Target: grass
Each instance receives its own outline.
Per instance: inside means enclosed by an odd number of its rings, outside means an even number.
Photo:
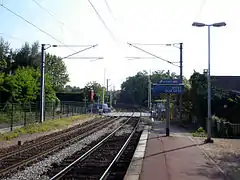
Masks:
[[[50,131],[63,128],[67,126],[72,125],[74,122],[88,118],[91,115],[77,115],[79,116],[74,116],[65,118],[61,118],[53,120],[49,120],[44,122],[41,124],[30,124],[24,127],[14,129],[13,131],[2,134],[0,132],[0,140],[10,140],[24,134],[30,134],[43,132]]]

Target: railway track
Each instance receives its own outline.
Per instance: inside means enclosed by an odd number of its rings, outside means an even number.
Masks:
[[[74,132],[74,130],[78,130],[79,128],[83,128],[89,126],[90,126],[95,123],[99,121],[109,119],[109,117],[103,119],[101,118],[95,118],[91,120],[87,121],[83,123],[72,127],[64,130],[52,133],[45,136],[40,137],[36,139],[26,142],[22,145],[20,146],[18,145],[12,146],[8,148],[0,149],[0,161],[1,159],[1,158],[6,156],[7,155],[13,154],[15,152],[26,149],[29,147],[33,146],[36,144],[47,142],[48,142],[55,139],[60,138],[67,135],[72,132]]]
[[[99,142],[95,143],[94,147],[92,144],[87,148],[76,153],[72,156],[65,160],[59,165],[57,165],[51,170],[47,174],[51,180],[68,179],[101,179],[101,180],[109,178],[116,179],[116,175],[118,174],[113,172],[120,172],[118,179],[123,179],[124,176],[132,157],[141,134],[142,133],[137,130],[140,120],[139,118],[130,117],[128,120]],[[130,150],[132,154],[129,156]]]
[[[68,146],[93,133],[107,126],[120,118],[118,117],[114,118],[106,118],[102,120],[100,120],[94,123],[91,123],[79,129],[75,129],[72,131],[64,133],[52,138],[44,140],[39,143],[35,143],[15,152],[12,152],[5,156],[1,156],[0,161],[0,179],[5,176],[22,167],[30,164],[37,161],[37,160],[53,153],[62,149],[67,146]]]

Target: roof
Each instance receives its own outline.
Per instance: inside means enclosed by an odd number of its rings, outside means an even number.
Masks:
[[[215,87],[227,90],[238,91],[240,91],[240,76],[211,76],[212,82],[212,86]]]

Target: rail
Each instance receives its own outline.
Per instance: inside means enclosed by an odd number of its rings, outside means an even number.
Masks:
[[[100,128],[101,128],[114,121],[119,118],[119,116],[115,118],[114,118],[109,122],[105,123],[102,125],[92,129],[89,131],[83,133],[69,140],[65,141],[64,142],[49,149],[45,150],[44,150],[38,154],[35,154],[29,158],[20,160],[20,161],[10,165],[11,166],[7,166],[7,167],[0,170],[0,176],[4,175],[11,171],[23,166],[23,165],[28,164],[34,161],[40,157],[42,157],[55,151],[64,146],[74,142],[79,139],[83,138],[94,132]],[[16,155],[14,154],[23,152],[21,151],[17,152],[12,153],[12,155]],[[11,156],[7,156],[7,158],[11,158]],[[4,159],[2,156],[1,161]]]
[[[134,129],[126,141],[123,146],[119,151],[118,153],[108,167],[102,175],[100,179],[98,180],[104,180],[107,176],[109,173],[111,169],[114,164],[115,163],[116,163],[121,156],[124,151],[128,145],[132,137],[136,131],[138,127],[140,120],[139,118],[137,125],[134,127]]]
[[[79,129],[75,129],[73,130],[69,130],[71,131],[64,132],[53,137],[45,139],[46,140],[43,140],[36,144],[37,143],[27,145],[22,148],[19,150],[11,152],[9,152],[6,154],[0,155],[0,161],[16,154],[19,153],[29,150],[35,146],[39,146],[43,145],[47,143],[49,143],[61,138],[62,137],[66,136],[70,134],[72,134],[78,131],[79,131]],[[85,124],[84,126],[84,123],[82,128],[84,129],[88,129],[87,128],[92,126],[92,125],[97,122],[92,121],[88,124]],[[100,123],[109,119],[111,119],[111,117],[107,117],[102,119],[98,122],[96,123]]]
[[[57,180],[62,178],[75,164],[80,162],[84,160],[86,158],[92,153],[105,142],[112,136],[121,128],[126,124],[130,121],[129,120],[133,117],[134,111],[131,116],[131,117],[128,118],[126,122],[125,122],[120,126],[117,128],[102,140],[99,142],[93,147],[78,158],[73,162],[66,167],[62,170],[52,177],[51,176],[50,180]]]

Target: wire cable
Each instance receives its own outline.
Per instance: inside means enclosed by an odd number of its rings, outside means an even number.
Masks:
[[[93,45],[51,45],[54,47],[88,47]]]
[[[155,57],[124,57],[127,58],[129,60],[142,59],[158,59]],[[171,61],[171,63],[179,63],[179,61]]]
[[[98,44],[94,44],[96,45],[93,45],[89,47],[78,51],[74,53],[68,55],[60,59],[66,59],[81,52],[82,52],[95,47],[99,45]]]
[[[53,39],[58,42],[64,45],[66,45],[61,41],[59,40],[55,37],[49,33],[40,28],[28,20],[26,19],[22,16],[13,11],[4,5],[2,4],[0,4],[1,8],[2,7],[13,14],[29,24],[34,27],[40,31]]]
[[[30,0],[32,1],[38,6],[52,17],[60,24],[63,26],[65,24],[63,22],[59,20],[55,14],[51,12],[40,4],[37,0]]]
[[[11,38],[12,39],[18,40],[19,42],[24,43],[26,42],[23,40],[23,39],[9,35],[5,33],[0,32],[0,35],[5,36],[7,36]]]
[[[116,39],[114,35],[111,30],[110,30],[101,16],[95,7],[90,0],[87,1],[90,3],[90,4],[92,8],[93,8],[99,19],[101,21],[105,28],[113,39],[115,42],[116,40]]]
[[[157,58],[170,64],[174,66],[181,67],[168,60],[162,58],[154,54],[140,48],[130,43],[128,43],[129,45],[139,50],[148,54]]]
[[[112,11],[109,5],[107,0],[105,0],[105,3],[110,13],[112,14]]]
[[[130,44],[136,45],[149,46],[156,46],[154,45],[159,46],[168,46],[168,44],[162,44],[164,43],[158,44],[160,43],[152,44],[154,43],[149,44],[145,43],[132,43]],[[170,45],[170,44],[169,43],[169,45]]]
[[[69,57],[66,59],[87,59],[90,60],[88,59],[95,60],[99,60],[104,58],[102,57]]]
[[[116,18],[114,16],[109,4],[107,0],[105,0],[105,3],[109,12],[114,20],[116,21]]]

